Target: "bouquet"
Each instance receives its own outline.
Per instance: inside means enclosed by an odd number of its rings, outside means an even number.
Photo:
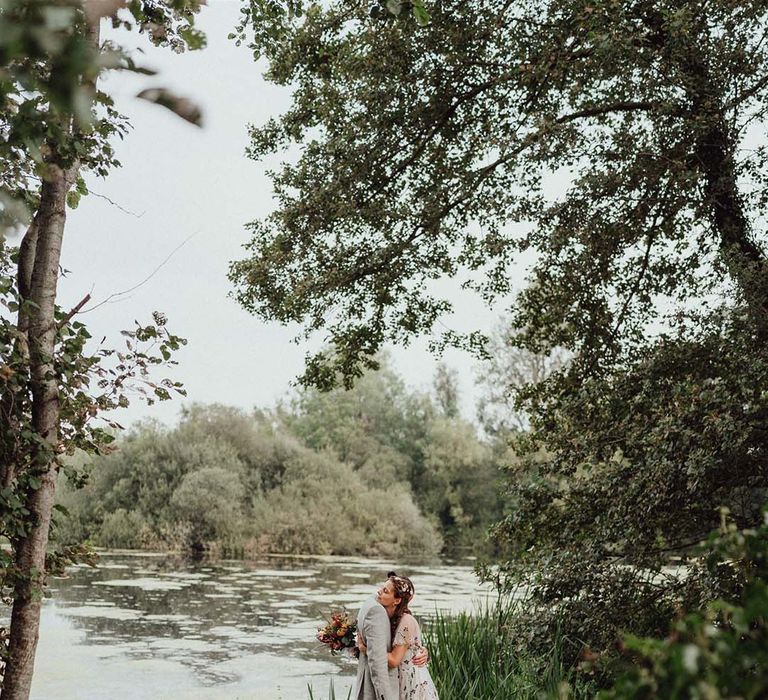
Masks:
[[[356,621],[350,618],[346,610],[331,613],[326,625],[318,630],[316,637],[321,643],[326,644],[330,648],[331,654],[335,655],[341,652],[347,648],[353,656],[357,656],[356,636],[357,626]]]

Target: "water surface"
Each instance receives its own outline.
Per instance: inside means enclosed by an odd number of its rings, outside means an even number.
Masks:
[[[355,660],[331,656],[313,637],[328,611],[344,606],[353,613],[395,563],[387,561],[336,557],[268,557],[256,562],[230,561],[193,565],[167,555],[125,552],[103,553],[98,567],[73,566],[66,577],[51,580],[51,597],[44,602],[32,700],[152,700],[166,698],[210,700],[306,700],[309,682],[325,698],[331,677],[344,699],[356,669]],[[471,610],[491,593],[477,584],[470,562],[399,566],[399,571],[412,577],[417,591],[413,607],[415,615],[426,618],[436,609],[447,611]]]

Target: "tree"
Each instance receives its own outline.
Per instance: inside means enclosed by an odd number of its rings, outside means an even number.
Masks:
[[[696,546],[717,523],[719,507],[728,507],[738,528],[751,529],[761,522],[761,505],[768,493],[764,464],[768,446],[763,426],[768,415],[768,360],[763,343],[754,335],[751,320],[743,307],[694,318],[694,329],[685,324],[640,352],[632,365],[614,370],[610,376],[569,385],[566,379],[556,379],[537,397],[531,416],[533,433],[521,437],[516,446],[517,459],[510,464],[505,502],[512,504],[506,517],[496,526],[495,536],[509,555],[499,570],[509,586],[528,580],[532,601],[513,623],[533,634],[530,646],[541,646],[559,618],[562,633],[585,642],[596,652],[610,655],[619,630],[647,637],[667,634],[678,609],[694,610],[732,592],[726,570],[703,571],[695,566],[700,556]],[[688,567],[683,577],[679,564]]]
[[[382,366],[379,371],[366,373],[351,390],[341,388],[328,392],[321,392],[312,388],[299,391],[290,405],[278,412],[280,420],[287,430],[301,439],[307,446],[317,450],[329,449],[357,469],[363,469],[374,479],[376,471],[388,483],[398,480],[414,484],[422,468],[422,447],[434,409],[427,397],[409,391],[402,379],[391,367],[388,358],[382,357],[377,360]],[[375,466],[368,468],[371,461]]]
[[[594,371],[642,340],[649,320],[658,316],[660,297],[679,302],[718,288],[724,275],[747,300],[757,328],[763,325],[765,259],[757,241],[762,232],[757,214],[765,199],[765,147],[745,148],[748,127],[760,128],[766,107],[766,49],[762,42],[766,3],[617,1],[548,3],[538,0],[521,3],[455,0],[435,6],[429,26],[370,22],[364,2],[352,10],[344,3],[310,4],[303,16],[281,26],[280,40],[258,35],[254,48],[269,59],[268,77],[278,84],[295,84],[293,107],[282,117],[253,130],[250,153],[255,159],[298,143],[300,158],[274,174],[278,208],[270,217],[252,224],[251,257],[233,264],[231,274],[241,304],[267,319],[304,322],[308,331],[325,329],[336,353],[309,358],[305,380],[322,384],[333,380],[333,368],[352,378],[386,340],[401,341],[429,330],[450,305],[430,292],[429,279],[455,275],[461,267],[479,275],[467,281],[493,302],[513,289],[509,266],[519,251],[534,247],[540,256],[513,315],[525,345],[535,352],[559,345],[579,356],[573,371]],[[546,173],[567,169],[572,179],[562,196],[546,199],[540,186]]]
[[[566,354],[556,349],[547,354],[534,352],[517,346],[518,330],[504,318],[489,339],[484,349],[484,358],[478,372],[477,384],[484,390],[478,404],[478,416],[487,434],[503,437],[513,431],[526,431],[529,427],[529,418],[520,405],[521,393],[528,387],[541,385],[552,373],[562,369],[566,362]]]
[[[3,272],[11,261],[16,273],[3,275],[0,287],[7,310],[17,316],[16,323],[4,323],[2,376],[5,384],[2,400],[3,429],[0,479],[7,513],[2,532],[12,542],[12,560],[3,560],[3,586],[15,590],[9,646],[2,699],[28,697],[38,630],[40,598],[46,567],[45,560],[60,454],[79,447],[96,451],[106,438],[104,432],[88,431],[86,418],[101,410],[123,406],[128,399],[120,385],[152,363],[148,354],[128,348],[128,362],[120,358],[111,383],[115,390],[96,397],[64,390],[62,376],[86,386],[97,370],[98,356],[83,356],[87,332],[81,324],[69,324],[88,298],[66,313],[56,307],[56,292],[67,205],[73,207],[88,190],[80,174],[88,170],[102,177],[118,164],[110,141],[124,134],[128,124],[114,109],[110,96],[98,88],[98,78],[106,70],[119,69],[147,73],[128,52],[111,42],[99,42],[99,24],[106,17],[113,25],[145,33],[153,43],[178,50],[203,48],[206,39],[193,25],[201,0],[0,0],[0,218],[0,237],[21,227],[26,229],[18,250],[1,248]],[[243,9],[261,33],[269,34],[273,24],[301,13],[302,0],[254,0]],[[165,89],[144,89],[138,96],[172,110],[186,120],[199,124],[201,115],[197,106]],[[155,341],[160,361],[168,359],[181,340],[166,331],[164,321],[132,331],[140,342]],[[427,20],[421,0],[386,2],[385,13]],[[175,385],[150,387],[156,399],[168,398]],[[62,336],[73,336],[65,350]]]
[[[443,414],[449,418],[453,418],[458,417],[460,413],[459,406],[459,397],[458,374],[456,370],[450,368],[443,363],[439,363],[433,382],[433,387],[438,406]]]
[[[240,481],[233,477],[228,469],[221,467],[207,467],[190,472],[185,475],[172,497],[172,505],[182,518],[186,519],[192,526],[191,538],[193,546],[201,546],[206,539],[221,538],[234,533],[242,517],[241,505],[244,497],[244,489]]]
[[[102,349],[86,353],[87,329],[73,318],[88,299],[66,313],[56,303],[59,263],[68,206],[74,206],[87,190],[80,174],[87,170],[103,176],[117,163],[109,140],[126,132],[125,120],[113,109],[111,98],[97,87],[98,76],[107,69],[141,70],[127,53],[111,43],[100,44],[99,29],[102,17],[111,17],[114,24],[147,32],[157,44],[202,47],[203,39],[192,23],[201,0],[131,2],[124,14],[116,14],[127,3],[67,0],[5,0],[0,6],[0,156],[4,163],[0,184],[3,236],[9,227],[27,227],[18,249],[9,249],[3,240],[1,290],[4,308],[17,317],[15,323],[4,318],[0,340],[3,389],[0,476],[2,484],[2,533],[11,543],[12,555],[3,555],[2,587],[12,589],[13,606],[1,697],[5,700],[28,697],[38,636],[40,602],[46,574],[55,567],[47,553],[57,475],[67,456],[79,448],[94,453],[112,438],[90,422],[100,412],[127,404],[126,388],[133,378],[144,379],[149,366],[167,361],[183,341],[167,332],[163,315],[156,314],[154,324],[131,330],[125,355]],[[142,96],[170,107],[194,122],[197,116],[168,92],[148,90]],[[165,400],[178,385],[154,385],[153,396]],[[103,359],[115,356],[115,367],[104,367]],[[88,387],[93,379],[99,388],[91,394]],[[59,566],[68,559],[60,554]]]
[[[312,388],[302,388],[290,407],[284,407],[278,414],[282,425],[313,449],[330,451],[352,466],[366,484],[382,489],[403,488],[411,493],[424,514],[438,524],[449,548],[481,538],[485,529],[499,514],[498,484],[500,471],[488,445],[479,440],[475,426],[445,408],[455,408],[457,394],[452,375],[446,370],[443,375],[449,400],[443,405],[416,391],[409,391],[383,354],[379,360],[382,369],[365,373],[352,388],[347,390],[341,387],[325,392]]]
[[[671,634],[665,639],[628,637],[622,640],[622,649],[634,662],[620,676],[612,688],[597,695],[600,700],[623,700],[661,697],[670,698],[727,697],[760,698],[768,693],[768,630],[765,619],[768,612],[767,564],[768,560],[768,513],[759,527],[741,530],[727,517],[729,513],[724,509],[722,527],[708,538],[706,566],[718,576],[723,568],[740,583],[738,595],[712,601],[701,611],[689,611],[677,620]]]
[[[340,461],[330,452],[315,452],[295,443],[292,450],[286,454],[284,479],[280,486],[254,499],[250,525],[253,529],[255,552],[272,552],[359,555],[363,554],[386,557],[398,557],[417,554],[428,557],[438,555],[442,545],[442,538],[436,527],[418,509],[406,483],[398,480],[379,485],[365,478],[349,464]]]
[[[393,557],[417,551],[425,555],[437,554],[443,541],[433,521],[419,511],[407,482],[380,468],[377,480],[348,462],[343,462],[326,446],[312,450],[276,423],[269,414],[248,414],[238,409],[216,405],[194,404],[186,410],[178,426],[169,429],[147,420],[121,437],[116,451],[98,459],[88,484],[82,489],[64,488],[58,495],[70,514],[59,535],[63,541],[89,539],[101,546],[136,547],[183,550],[194,555],[204,550],[218,554],[256,556],[266,553],[363,555],[369,552]]]
[[[531,271],[512,308],[513,345],[539,355],[560,347],[573,359],[544,382],[519,392],[532,429],[516,446],[518,458],[509,471],[508,515],[495,532],[508,549],[507,583],[532,582],[532,617],[520,617],[520,629],[545,644],[559,617],[573,626],[563,632],[607,650],[619,625],[643,634],[663,630],[683,599],[705,601],[722,583],[704,577],[685,589],[662,569],[671,553],[681,554],[716,524],[716,506],[728,504],[742,527],[759,521],[759,494],[768,486],[764,424],[768,273],[762,212],[768,196],[765,132],[768,103],[768,2],[719,0],[585,0],[506,2],[450,0],[434,5],[427,27],[370,20],[362,3],[353,11],[339,2],[308,5],[305,15],[280,25],[281,41],[260,34],[254,48],[269,59],[268,77],[294,87],[292,108],[252,132],[251,156],[257,158],[297,145],[298,156],[274,174],[278,206],[273,215],[253,223],[249,257],[233,264],[230,273],[241,305],[264,318],[303,323],[306,333],[322,332],[335,351],[309,357],[302,381],[322,387],[353,381],[385,342],[404,342],[429,331],[451,304],[434,294],[433,279],[459,275],[490,304],[507,298],[517,281],[512,265],[525,250],[536,254]],[[482,348],[483,337],[446,335],[444,342]],[[558,172],[568,183],[548,190],[549,178]]]
[[[472,546],[477,555],[483,550],[480,544],[488,527],[500,516],[500,482],[501,472],[498,461],[494,459],[490,446],[478,439],[475,426],[458,418],[438,417],[427,424],[427,434],[424,444],[423,468],[415,485],[415,489],[424,510],[437,517],[448,545]]]

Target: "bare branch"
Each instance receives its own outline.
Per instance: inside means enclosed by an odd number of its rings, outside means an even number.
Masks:
[[[91,298],[91,294],[89,293],[74,307],[58,322],[57,328],[60,329],[68,323],[82,308]]]
[[[89,189],[89,194],[103,199],[125,213],[130,215],[138,219],[143,217],[146,212],[142,212],[138,214],[122,206],[110,198],[105,195],[97,193]]]
[[[564,115],[554,120],[558,124],[567,123],[578,119],[605,115],[617,112],[644,111],[656,111],[662,106],[660,103],[648,101],[624,101],[595,106]]]
[[[189,236],[170,252],[166,258],[148,275],[140,282],[126,290],[109,295],[106,299],[91,307],[82,311],[81,313],[88,313],[111,301],[117,297],[123,297],[141,287],[154,277],[157,272],[169,262],[173,255],[191,240],[198,233],[194,233]]]

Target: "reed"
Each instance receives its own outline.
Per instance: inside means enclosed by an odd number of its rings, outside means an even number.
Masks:
[[[560,637],[556,638],[550,651],[542,658],[514,653],[506,633],[508,620],[515,614],[515,604],[499,604],[468,614],[447,615],[439,612],[422,620],[423,640],[430,652],[429,669],[438,691],[440,700],[545,700],[553,699],[582,700],[594,697],[595,689],[577,677],[574,669],[565,664],[562,653],[564,641]],[[332,681],[327,700],[337,700]],[[310,686],[308,700],[316,700]]]
[[[542,659],[514,653],[505,632],[508,619],[515,613],[515,605],[499,605],[470,614],[446,615],[439,612],[424,622],[424,642],[431,652],[430,670],[441,700],[538,700],[544,698],[566,698],[577,700],[594,696],[594,691],[575,677],[574,670],[563,663],[562,639],[556,639],[550,652]]]
[[[337,697],[333,681],[331,679],[329,689],[328,700],[337,700]],[[315,700],[315,696],[311,684],[308,684],[308,688],[309,700]],[[351,700],[352,687],[350,689],[346,697],[346,700]]]

